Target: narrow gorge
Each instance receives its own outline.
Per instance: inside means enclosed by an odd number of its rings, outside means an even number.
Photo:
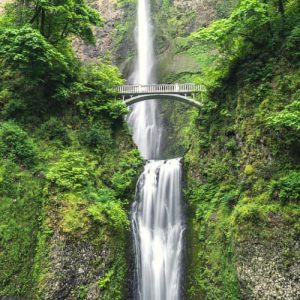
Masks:
[[[0,300],[71,300],[80,299],[97,300],[300,300],[300,155],[300,4],[298,0],[126,0],[72,1],[34,0],[26,1],[0,0]],[[127,107],[125,102],[117,88],[137,85],[142,96],[146,86],[160,83],[179,88],[183,83],[204,88],[184,96],[200,104],[195,106],[166,97],[144,100]]]

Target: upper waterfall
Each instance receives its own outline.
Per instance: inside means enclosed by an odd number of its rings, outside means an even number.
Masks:
[[[150,15],[150,8],[149,4],[147,0],[138,1],[137,19],[136,36],[137,52],[138,54],[136,67],[134,73],[134,83],[141,84],[155,83],[154,65],[155,63],[153,45],[153,28]]]
[[[136,144],[137,144],[142,155],[146,159],[155,159],[159,158],[161,150],[161,143],[162,131],[161,120],[157,103],[154,99],[143,103],[138,103],[134,105],[128,118],[128,122],[133,130],[133,138]],[[138,0],[137,16],[136,35],[137,57],[134,71],[130,80],[135,84],[147,84],[156,82],[155,69],[155,60],[153,46],[153,28],[151,20],[150,7],[148,0]]]

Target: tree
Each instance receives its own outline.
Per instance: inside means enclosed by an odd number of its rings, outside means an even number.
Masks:
[[[78,36],[88,43],[94,43],[94,36],[92,30],[93,24],[98,26],[102,24],[101,19],[97,11],[88,6],[84,0],[33,0],[21,1],[19,0],[17,4],[16,15],[17,22],[22,25],[25,24],[30,24],[40,31],[43,36],[52,43],[56,44],[60,41],[72,35]]]
[[[64,56],[52,45],[47,41],[44,38],[38,31],[29,26],[25,26],[18,29],[8,29],[3,31],[0,35],[0,65],[3,67],[10,68],[14,70],[18,70],[25,75],[33,79],[34,78],[42,80],[45,74],[55,74],[55,76],[62,78],[68,68],[67,62]]]
[[[193,41],[204,40],[214,43],[218,47],[219,51],[229,56],[233,56],[239,55],[243,50],[251,48],[251,45],[263,43],[266,39],[270,37],[269,25],[271,20],[269,13],[269,5],[259,0],[243,0],[232,13],[229,18],[216,21],[212,25],[207,28],[201,29],[192,36]]]
[[[0,20],[0,101],[1,115],[7,119],[18,116],[30,118],[60,111],[68,104],[74,104],[86,115],[101,116],[105,115],[109,118],[116,120],[127,111],[121,101],[114,101],[115,95],[114,87],[121,83],[119,70],[109,63],[93,64],[84,67],[76,57],[71,46],[72,39],[77,36],[89,43],[94,42],[94,36],[92,30],[93,25],[101,25],[101,19],[97,11],[89,7],[84,0],[27,0],[23,1],[17,0],[17,5],[10,5],[6,11],[7,17]],[[1,24],[9,26],[3,28]]]
[[[40,115],[49,111],[51,106],[57,106],[58,103],[53,97],[61,86],[65,86],[76,77],[76,64],[74,64],[74,58],[63,54],[57,48],[44,38],[38,30],[27,25],[16,29],[9,28],[0,32],[0,95],[1,115],[5,118],[13,118],[20,116],[23,118],[37,113]]]
[[[87,64],[82,68],[79,74],[79,81],[74,83],[71,88],[69,97],[73,98],[80,109],[80,111],[85,115],[93,115],[91,116],[107,115],[112,119],[118,119],[128,112],[125,105],[120,101],[113,100],[116,95],[115,87],[122,84],[123,82],[118,68],[112,65],[107,61],[103,62],[99,61],[98,63]]]

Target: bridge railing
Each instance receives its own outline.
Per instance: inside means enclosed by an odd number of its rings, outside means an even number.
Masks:
[[[202,85],[188,84],[150,84],[148,85],[125,85],[117,87],[116,88],[117,92],[122,95],[126,95],[147,94],[166,94],[170,93],[183,94],[189,94],[199,92],[204,92],[206,88]]]

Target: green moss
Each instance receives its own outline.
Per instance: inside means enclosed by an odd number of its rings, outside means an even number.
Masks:
[[[220,189],[213,185],[205,185],[197,186],[193,186],[192,193],[187,197],[191,201],[190,206],[196,208],[196,214],[192,213],[189,217],[190,223],[187,225],[191,226],[188,232],[193,232],[194,238],[188,237],[188,249],[192,249],[191,254],[188,259],[188,272],[187,270],[188,291],[187,291],[189,299],[238,299],[237,279],[234,265],[232,229],[229,222],[231,207],[237,200],[239,193],[228,186]]]
[[[245,175],[249,176],[253,174],[254,173],[254,169],[252,165],[246,165],[244,171]]]
[[[97,262],[91,262],[91,269],[97,269],[99,273],[106,272],[113,268],[114,274],[101,293],[108,299],[122,299],[124,293],[124,284],[127,273],[126,248],[128,237],[129,221],[127,211],[128,205],[134,197],[135,183],[143,163],[138,151],[134,149],[131,139],[126,128],[121,126],[116,129],[109,128],[111,141],[115,139],[117,143],[111,143],[110,151],[103,153],[104,149],[81,143],[81,136],[84,129],[88,135],[94,126],[85,123],[81,130],[76,130],[77,124],[66,127],[61,122],[58,127],[63,126],[63,130],[58,132],[67,132],[70,137],[71,145],[65,145],[56,141],[57,137],[53,140],[41,134],[40,128],[34,132],[34,141],[39,145],[38,150],[39,163],[34,170],[27,170],[8,160],[2,160],[0,167],[0,182],[1,200],[0,211],[3,217],[0,223],[0,243],[1,247],[0,258],[1,271],[0,282],[0,296],[21,296],[39,300],[49,289],[49,282],[56,276],[51,259],[53,243],[53,233],[59,234],[71,243],[78,240],[98,249],[105,249],[107,256],[102,266]],[[72,294],[84,298],[93,282],[84,284],[80,282],[69,287]],[[112,174],[117,174],[122,180],[116,180]],[[105,119],[100,127],[108,126]],[[126,177],[120,176],[126,172]],[[68,122],[67,114],[64,119]]]
[[[121,300],[125,298],[125,287],[124,285],[126,281],[126,276],[128,273],[125,251],[125,247],[124,243],[121,243],[115,239],[112,242],[111,246],[113,250],[111,258],[112,264],[111,268],[107,269],[107,270],[103,277],[99,279],[98,283],[99,287],[103,290],[103,299],[108,300],[112,299]]]
[[[1,160],[0,165],[1,172],[0,189],[1,198],[0,205],[0,212],[1,216],[0,227],[0,266],[1,270],[0,275],[0,297],[24,295],[28,295],[33,287],[33,282],[32,275],[33,271],[32,266],[35,255],[35,249],[37,242],[37,236],[40,224],[43,194],[43,181],[33,175],[29,172],[23,170],[12,162]]]
[[[87,211],[88,202],[84,199],[79,196],[70,194],[72,195],[65,195],[64,199],[60,199],[61,203],[60,215],[60,219],[59,228],[65,233],[70,233],[76,235],[77,233],[83,235],[88,231],[91,225],[91,221],[88,216]]]

